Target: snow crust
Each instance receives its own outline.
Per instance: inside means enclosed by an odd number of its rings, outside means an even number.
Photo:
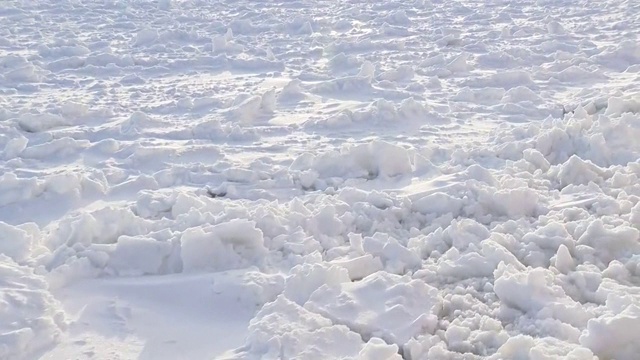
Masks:
[[[0,359],[277,359],[605,359],[634,360],[640,352],[640,81],[640,3],[629,1],[572,2],[568,1],[348,1],[298,0],[273,3],[250,0],[75,1],[7,0],[0,5],[0,232]]]

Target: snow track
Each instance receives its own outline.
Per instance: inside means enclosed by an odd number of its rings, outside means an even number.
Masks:
[[[636,359],[640,346],[640,206],[640,44],[640,5],[633,1],[576,2],[564,1],[289,1],[275,2],[215,0],[103,1],[6,0],[0,4],[0,134],[0,359],[263,359],[614,359]]]

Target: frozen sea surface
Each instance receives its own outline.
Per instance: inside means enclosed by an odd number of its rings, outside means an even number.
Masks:
[[[640,349],[640,2],[631,0],[575,1],[390,1],[8,0],[0,1],[0,359],[495,359],[603,359],[635,360]]]

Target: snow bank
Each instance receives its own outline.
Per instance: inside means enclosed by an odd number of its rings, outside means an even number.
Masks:
[[[102,357],[171,357],[171,350],[189,358],[214,357],[245,340],[243,347],[224,355],[232,358],[475,359],[632,359],[640,351],[634,330],[640,316],[640,99],[634,93],[639,72],[640,48],[631,37],[639,18],[625,2],[604,0],[607,18],[578,3],[538,0],[529,5],[444,1],[325,2],[319,7],[292,0],[270,9],[253,2],[208,1],[108,2],[75,1],[52,5],[33,0],[19,8],[12,3],[0,10],[6,24],[0,34],[0,140],[0,358],[64,358],[73,353]],[[60,309],[49,290],[79,316],[76,326],[66,332]],[[103,297],[123,294],[117,304]]]
[[[478,199],[479,204],[484,207],[491,213],[498,216],[506,216],[510,218],[525,216],[536,216],[539,212],[539,195],[533,190],[525,187],[513,189],[500,189],[496,191],[493,189],[487,188],[480,192]]]
[[[66,172],[43,176],[39,178],[33,177],[19,177],[13,172],[5,172],[0,178],[0,206],[6,206],[12,204],[19,204],[20,202],[34,199],[39,196],[48,197],[52,197],[64,195],[70,200],[79,198],[84,193],[89,194],[93,192],[104,192],[104,184],[100,178],[100,174],[89,174]],[[53,151],[48,154],[53,154],[60,155]]]
[[[367,93],[372,91],[371,77],[367,76],[350,76],[348,77],[338,78],[326,81],[316,85],[313,89],[314,93],[325,94],[350,94]]]
[[[133,236],[145,234],[149,232],[150,222],[141,218],[136,216],[130,209],[122,208],[117,208],[109,206],[90,212],[86,212],[79,215],[69,217],[60,222],[58,226],[50,235],[47,240],[49,246],[56,248],[64,244],[70,246],[77,244],[88,246],[92,244],[115,244],[121,235],[126,235]]]
[[[534,85],[531,74],[526,71],[520,70],[509,70],[493,74],[489,77],[470,80],[466,80],[465,85],[478,88],[491,87],[500,87],[507,90],[521,86],[530,86]]]
[[[379,75],[377,79],[393,82],[398,82],[409,81],[414,78],[415,74],[415,70],[411,66],[407,65],[402,65],[398,67],[384,72]]]
[[[606,264],[615,259],[628,257],[640,250],[640,231],[635,228],[627,226],[619,226],[606,228],[601,220],[598,219],[591,222],[577,242],[580,245],[586,245],[592,247],[595,251],[596,256]]]
[[[347,270],[350,280],[353,281],[360,280],[367,276],[379,271],[383,269],[383,264],[380,258],[372,256],[370,253],[365,255],[349,259],[335,260],[332,263]]]
[[[280,92],[277,96],[277,102],[288,103],[299,101],[305,97],[302,87],[302,83],[299,79],[294,79],[287,83]]]
[[[589,320],[588,325],[586,330],[580,338],[580,344],[592,350],[594,354],[601,358],[613,358],[623,360],[627,360],[634,359],[637,355],[639,350],[639,334],[635,330],[640,324],[640,308],[635,304],[629,304],[620,309],[612,309],[600,317]]]
[[[346,54],[342,52],[330,58],[328,62],[328,66],[333,73],[335,74],[357,68],[362,63],[354,56],[350,56]]]
[[[323,285],[327,285],[331,287],[336,286],[342,283],[350,282],[349,272],[344,268],[337,266],[327,266],[323,264],[302,264],[294,267],[287,278],[283,294],[289,299],[300,305],[304,305],[312,294]]]
[[[0,254],[3,254],[10,258],[17,263],[21,263],[31,257],[33,251],[40,247],[40,231],[37,225],[33,223],[28,223],[17,226],[12,226],[1,221],[0,222]]]
[[[606,49],[606,50],[596,56],[596,61],[606,67],[616,69],[622,71],[626,70],[629,66],[640,63],[640,48],[636,42],[626,39]]]
[[[468,249],[461,252],[458,247],[454,247],[445,252],[437,261],[437,274],[444,277],[449,278],[466,279],[480,277],[493,278],[494,272],[500,264],[509,264],[519,268],[523,268],[523,266],[516,257],[503,246],[492,240],[485,240],[480,243],[478,250],[476,245],[470,245]]]
[[[593,102],[580,106],[567,118],[563,120],[549,118],[540,124],[530,124],[500,132],[495,135],[498,145],[495,149],[500,156],[516,160],[521,157],[523,152],[528,149],[534,149],[541,153],[550,164],[555,165],[566,163],[573,155],[584,161],[590,161],[596,165],[605,167],[635,161],[635,154],[640,153],[640,148],[633,139],[640,135],[640,129],[636,125],[639,115],[629,112],[618,116],[622,108],[632,110],[632,106],[628,108],[616,100],[609,100],[612,106],[611,110],[606,109],[605,114],[591,115],[586,109],[596,106]],[[503,146],[507,142],[511,143],[509,147]]]
[[[323,315],[339,324],[344,324],[360,334],[367,340],[373,337],[379,337],[388,342],[401,346],[414,336],[435,330],[441,303],[437,290],[421,281],[382,272],[379,272],[368,276],[359,282],[351,283],[343,283],[338,286],[332,286],[324,285],[314,292],[304,307],[309,310]]]
[[[546,327],[545,322],[541,322],[539,331],[550,333],[555,337],[565,341],[575,342],[581,334],[580,329],[584,327],[589,319],[593,317],[593,313],[566,295],[562,287],[558,283],[552,271],[542,268],[519,269],[512,265],[506,265],[500,264],[494,274],[495,278],[494,289],[503,306],[502,316],[507,317],[515,315],[509,313],[508,308],[516,309],[537,319],[546,319],[566,324],[562,326],[558,324]]]
[[[276,101],[276,95],[274,90],[271,90],[261,95],[251,96],[243,100],[239,96],[236,100],[237,105],[234,105],[228,112],[229,116],[234,120],[244,125],[254,124],[263,117],[274,112]]]
[[[241,127],[242,124],[224,123],[217,119],[210,120],[205,120],[196,124],[191,128],[189,136],[194,139],[224,140],[229,139],[235,141],[247,141],[258,140],[260,137],[256,130],[249,127]],[[248,120],[250,121],[255,120],[250,118]]]
[[[162,268],[172,250],[172,244],[168,242],[157,241],[156,239],[141,237],[120,236],[114,246],[115,248],[110,254],[107,266],[115,271],[115,273],[121,276],[131,276],[151,274],[158,274],[164,272]]]
[[[274,301],[283,291],[285,284],[285,278],[280,274],[266,274],[260,271],[256,268],[251,268],[247,271],[241,270],[236,273],[232,271],[225,273],[223,277],[217,278],[213,286],[213,291],[217,294],[233,294],[238,302],[250,309],[252,313],[258,311],[266,304]]]
[[[275,301],[265,305],[251,321],[245,346],[233,354],[227,354],[227,358],[238,359],[252,359],[278,357],[314,359],[338,358],[351,359],[374,359],[381,354],[390,355],[396,353],[390,359],[397,358],[397,348],[384,344],[378,339],[371,339],[366,345],[358,333],[351,331],[345,325],[334,325],[331,320],[308,310],[280,295]]]
[[[6,160],[10,160],[19,156],[26,148],[29,140],[25,137],[18,134],[16,134],[9,139],[9,140],[5,142],[3,151],[1,152],[4,154],[3,157]]]
[[[37,83],[41,82],[44,78],[42,68],[35,66],[31,63],[28,63],[21,66],[7,69],[4,71],[3,78],[8,84],[12,84],[19,85],[25,83]]]
[[[385,100],[377,100],[361,110],[355,111],[344,111],[336,115],[321,119],[312,119],[304,123],[304,127],[309,129],[320,128],[330,128],[328,129],[351,127],[367,124],[368,125],[420,125],[445,122],[441,115],[438,115],[430,109],[427,105],[412,98],[407,98],[398,104]]]
[[[212,39],[213,49],[214,53],[229,53],[240,52],[244,49],[242,46],[233,42],[233,30],[230,28],[228,28],[225,34],[216,36]]]
[[[63,126],[69,126],[75,124],[69,119],[59,115],[49,114],[44,114],[27,114],[23,115],[18,119],[18,123],[21,128],[26,131],[34,133],[36,132],[40,132]]]
[[[8,360],[30,358],[36,355],[36,352],[55,344],[66,327],[64,315],[59,304],[49,292],[46,280],[41,276],[35,275],[32,268],[18,265],[11,259],[0,253],[0,314],[0,357]]]
[[[211,270],[225,270],[243,267],[259,263],[267,252],[264,243],[262,231],[255,228],[255,222],[240,219],[236,219],[228,222],[212,226],[195,228],[185,231],[181,238],[181,255],[184,271]]]
[[[558,358],[576,360],[594,360],[594,354],[586,348],[578,346],[572,343],[563,342],[552,338],[544,338],[539,340],[527,335],[519,335],[511,338],[497,350],[499,351],[488,359],[494,360],[510,358],[517,359],[525,359],[538,360]]]
[[[334,151],[318,155],[302,155],[293,162],[290,168],[294,170],[314,170],[321,178],[336,177],[360,177],[372,179],[378,177],[384,178],[410,174],[413,170],[409,153],[402,147],[382,141],[377,140],[369,143],[343,148],[340,152]]]
[[[119,210],[104,208],[90,214],[86,213],[61,223],[60,227],[47,236],[47,244],[57,249],[53,254],[42,257],[39,261],[51,271],[51,282],[57,287],[62,286],[76,279],[101,275],[118,276],[132,276],[166,274],[180,272],[219,271],[251,267],[262,263],[267,252],[261,230],[256,228],[256,222],[243,219],[223,221],[216,225],[205,225],[190,227],[175,233],[168,228],[154,226],[152,221],[138,216],[129,210]],[[7,248],[6,252],[11,252],[20,256],[27,251],[31,240],[27,237],[23,246],[19,248]],[[166,203],[163,208],[167,212],[172,206]]]

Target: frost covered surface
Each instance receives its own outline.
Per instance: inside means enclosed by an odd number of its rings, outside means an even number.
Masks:
[[[0,124],[0,358],[7,359],[343,358],[348,359],[635,359],[640,351],[640,128],[640,48],[636,31],[640,26],[640,4],[634,1],[575,2],[565,1],[289,1],[278,3],[251,1],[24,1],[8,0],[0,8]]]

